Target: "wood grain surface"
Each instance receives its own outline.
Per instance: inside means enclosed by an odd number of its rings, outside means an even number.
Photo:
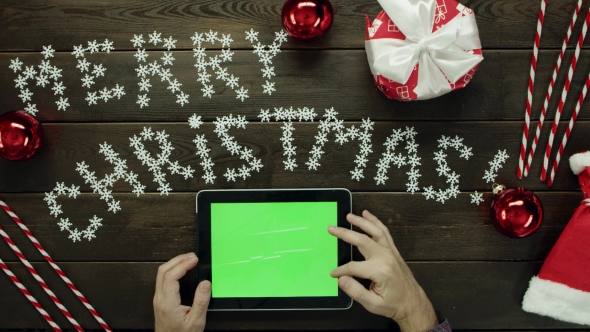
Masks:
[[[297,146],[297,160],[299,165],[293,172],[284,170],[281,123],[251,122],[243,129],[233,129],[229,131],[239,144],[251,148],[254,156],[262,160],[263,168],[247,179],[229,183],[223,176],[227,168],[239,168],[243,163],[238,154],[233,156],[221,144],[211,123],[204,124],[199,130],[193,130],[185,123],[49,124],[44,126],[47,144],[34,159],[17,163],[0,160],[0,176],[5,179],[0,185],[0,192],[46,192],[53,189],[57,182],[80,185],[83,191],[90,191],[89,187],[75,170],[77,162],[85,161],[100,178],[113,172],[113,167],[99,152],[99,145],[107,141],[122,158],[128,160],[129,168],[139,174],[139,179],[148,191],[156,191],[158,185],[152,181],[152,175],[133,153],[133,148],[129,147],[129,138],[140,133],[144,127],[168,133],[174,148],[170,160],[196,169],[194,178],[186,180],[181,175],[168,175],[167,180],[175,191],[195,191],[214,188],[292,188],[315,187],[346,187],[354,191],[406,191],[408,168],[392,167],[388,172],[389,180],[383,185],[377,185],[373,178],[377,173],[376,165],[385,150],[383,144],[394,129],[413,126],[417,132],[418,155],[421,159],[419,186],[423,187],[432,185],[436,188],[446,188],[445,179],[438,176],[434,152],[439,150],[437,141],[442,135],[463,137],[466,145],[473,147],[474,156],[467,161],[459,158],[459,154],[451,150],[447,151],[449,167],[460,174],[460,190],[491,191],[491,183],[487,183],[482,178],[497,151],[506,149],[510,157],[498,174],[497,180],[508,186],[523,186],[533,190],[548,190],[547,185],[539,180],[542,153],[538,154],[529,177],[518,181],[514,176],[522,123],[518,122],[388,122],[380,121],[375,124],[372,137],[373,153],[369,154],[365,177],[359,181],[351,179],[350,171],[355,167],[354,160],[359,148],[359,141],[346,143],[342,146],[334,142],[335,138],[332,133],[327,137],[332,141],[326,144],[318,171],[309,170],[305,164],[315,141],[313,137],[318,133],[318,123],[294,123],[293,144]],[[209,141],[210,155],[216,165],[212,167],[217,177],[215,185],[207,185],[201,177],[204,173],[193,142],[196,134],[204,134]],[[557,173],[552,190],[579,190],[578,181],[564,160]],[[573,132],[565,153],[569,155],[586,147],[584,138],[590,130],[590,121],[580,121]],[[114,190],[131,192],[132,188],[123,182],[115,183]],[[154,156],[160,152],[156,142],[146,144],[146,148]],[[359,122],[347,122],[345,126],[359,126]],[[539,145],[544,148],[545,136]],[[558,130],[558,135],[564,131],[563,127]]]
[[[0,37],[4,42],[3,50],[22,51],[41,50],[41,45],[52,44],[57,50],[71,50],[73,46],[83,42],[81,35],[88,40],[113,40],[118,49],[133,49],[129,40],[136,34],[148,34],[156,30],[166,36],[171,35],[178,39],[177,47],[184,49],[193,47],[189,37],[196,31],[216,30],[231,34],[234,38],[233,48],[250,48],[250,43],[244,40],[244,31],[252,28],[264,32],[270,42],[274,36],[273,32],[281,29],[280,13],[283,1],[264,0],[234,1],[227,0],[219,1],[214,0],[198,1],[176,0],[163,2],[135,0],[119,3],[97,0],[89,0],[77,3],[65,0],[29,1],[5,0],[0,9]],[[532,49],[540,0],[460,0],[459,2],[474,10],[484,48],[519,48]],[[370,0],[339,0],[332,2],[336,18],[331,32],[319,41],[309,43],[290,41],[286,48],[364,48],[365,15],[373,17],[381,11],[378,2]],[[548,2],[545,27],[543,31],[542,47],[559,49],[577,0],[557,0]],[[574,36],[581,29],[581,19],[576,26]]]
[[[489,216],[489,205],[492,199],[492,193],[484,195],[485,202],[478,206],[469,204],[469,192],[464,193],[442,205],[408,193],[357,192],[353,194],[353,213],[360,214],[365,208],[380,218],[389,229],[402,256],[408,261],[480,260],[543,260],[546,256],[582,198],[580,193],[554,192],[543,192],[538,194],[544,205],[545,216],[543,224],[539,231],[530,237],[518,240],[506,238],[494,231]],[[171,257],[195,250],[195,193],[184,192],[163,197],[158,194],[147,194],[139,198],[128,194],[115,194],[116,199],[121,199],[122,210],[115,215],[104,211],[103,203],[96,194],[83,194],[74,201],[63,203],[65,214],[76,227],[85,228],[88,224],[87,220],[96,214],[103,218],[102,226],[98,229],[96,239],[74,243],[56,225],[59,220],[50,215],[41,194],[3,194],[2,199],[14,209],[55,260],[62,261],[88,261],[95,262],[118,261],[166,261]],[[6,214],[0,214],[0,224],[31,261],[45,261],[20,230]],[[19,262],[8,246],[1,244],[0,257],[6,261]],[[355,250],[355,260],[363,257]]]
[[[530,278],[540,269],[540,262],[410,262],[409,267],[432,300],[440,315],[448,318],[454,329],[483,329],[504,330],[508,328],[520,329],[524,328],[554,330],[561,328],[574,329],[578,326],[523,312],[519,307]],[[102,315],[104,319],[117,329],[132,329],[151,328],[153,319],[151,304],[158,263],[120,262],[98,263],[62,263],[61,266]],[[254,329],[275,330],[333,330],[392,329],[396,326],[392,321],[369,313],[356,302],[351,309],[339,311],[215,312],[208,312],[207,328],[211,330],[250,330]],[[2,287],[5,295],[0,303],[1,318],[12,317],[2,323],[7,328],[44,328],[46,323],[15,287]],[[35,263],[35,267],[81,324],[90,328],[99,327],[82,305],[50,269],[46,264]],[[18,277],[31,286],[31,291],[37,294],[43,293],[20,263],[9,263],[10,267]],[[189,300],[196,286],[192,281],[196,277],[191,271],[181,282],[183,303],[190,304]],[[60,325],[66,327],[68,323],[46,296],[39,296],[39,300]],[[8,286],[8,281],[3,278],[0,284]],[[110,291],[105,294],[106,287]]]
[[[222,82],[211,77],[217,93],[211,98],[203,97],[192,52],[174,52],[175,64],[170,68],[174,78],[183,84],[183,92],[190,94],[189,103],[183,107],[176,103],[176,98],[158,77],[151,78],[150,106],[142,109],[136,104],[139,87],[140,78],[135,73],[138,64],[133,52],[86,55],[87,60],[93,64],[103,63],[107,69],[105,77],[97,78],[93,89],[83,88],[76,58],[68,53],[57,53],[50,63],[63,70],[65,94],[72,106],[65,112],[57,110],[52,85],[42,88],[29,81],[28,87],[33,93],[32,101],[40,109],[39,118],[45,122],[78,122],[183,121],[196,112],[208,121],[230,113],[246,115],[250,120],[255,120],[261,109],[272,109],[276,107],[309,107],[321,112],[326,108],[334,107],[342,120],[354,120],[369,117],[374,120],[418,121],[423,120],[517,120],[523,117],[527,90],[526,85],[530,63],[530,51],[484,50],[484,60],[470,83],[465,88],[431,100],[411,102],[390,101],[374,86],[364,50],[329,50],[324,51],[283,51],[274,59],[276,91],[270,97],[263,93],[261,85],[265,83],[256,55],[248,51],[235,51],[234,61],[227,65],[229,72],[241,78],[239,83],[249,90],[250,97],[243,102],[236,99],[236,93]],[[549,50],[540,52],[539,58],[533,118],[538,119],[542,103],[559,51]],[[19,76],[11,71],[0,77],[0,90],[8,92],[0,101],[0,109],[16,109],[26,107],[18,96],[20,92],[13,81]],[[590,62],[581,60],[574,76],[569,97],[566,102],[564,116],[570,117],[590,67]],[[113,99],[90,106],[85,100],[87,92],[114,87],[116,83],[125,87],[126,95],[119,100]],[[40,64],[43,58],[40,53],[0,53],[0,66],[9,66],[10,60],[17,57],[27,66]],[[548,119],[554,118],[561,90],[557,88],[548,112]],[[590,106],[584,104],[579,119],[590,119]],[[147,61],[159,60],[163,52],[150,52]],[[569,65],[573,52],[567,52],[564,58],[564,69]],[[564,70],[558,78],[557,87],[562,87],[566,74]],[[580,59],[590,58],[590,52],[583,51]],[[345,90],[347,98],[338,98]]]
[[[274,61],[276,90],[270,97],[262,93],[261,67],[244,35],[247,29],[259,30],[261,43],[271,43],[275,32],[281,30],[280,13],[283,1],[263,0],[140,1],[85,0],[76,2],[65,0],[30,1],[2,0],[0,8],[0,113],[24,108],[14,81],[18,74],[8,69],[11,59],[19,58],[27,66],[40,65],[42,46],[52,45],[57,51],[51,63],[63,70],[63,80],[71,107],[65,112],[57,110],[52,90],[29,83],[45,133],[44,146],[32,160],[15,163],[0,158],[0,195],[15,211],[113,329],[153,329],[151,305],[157,266],[178,254],[195,250],[195,193],[202,189],[344,187],[353,191],[353,213],[369,209],[387,225],[401,253],[442,317],[448,318],[454,330],[533,331],[584,330],[578,326],[523,312],[520,306],[524,292],[582,199],[576,177],[569,171],[567,156],[587,149],[590,135],[590,106],[584,103],[552,188],[539,179],[542,154],[566,74],[560,72],[530,176],[520,181],[515,176],[535,28],[540,0],[458,0],[475,12],[485,58],[468,87],[432,100],[411,102],[390,101],[374,86],[364,50],[365,16],[373,17],[381,10],[376,0],[332,0],[336,19],[331,31],[322,39],[305,43],[290,38]],[[406,192],[406,167],[389,169],[386,185],[375,185],[376,166],[393,129],[415,126],[420,168],[419,187],[446,188],[445,180],[437,175],[434,154],[441,135],[463,137],[466,145],[472,147],[474,155],[466,162],[453,152],[448,152],[448,165],[460,175],[459,196],[442,204]],[[397,330],[393,321],[372,315],[356,303],[349,311],[250,312],[210,312],[206,328],[213,330]],[[537,233],[523,240],[508,239],[495,231],[490,221],[491,185],[481,179],[496,151],[506,149],[510,157],[496,179],[509,187],[520,186],[535,190],[544,204],[545,220]],[[157,77],[151,78],[150,107],[140,108],[136,103],[139,92],[135,51],[130,40],[135,33],[146,36],[155,30],[178,40],[171,72],[191,97],[183,108]],[[213,80],[216,92],[211,98],[203,98],[197,78],[190,35],[211,30],[232,34],[233,62],[226,65],[251,95],[243,103],[221,81]],[[373,147],[363,179],[356,181],[349,176],[360,144],[355,141],[339,147],[331,133],[318,171],[309,171],[306,166],[323,111],[333,106],[346,127],[359,126],[362,118],[376,121],[371,140]],[[146,127],[167,132],[174,147],[170,159],[197,170],[191,179],[168,175],[167,179],[174,191],[168,196],[160,196],[146,167],[134,156],[128,139]],[[114,196],[121,201],[122,210],[113,215],[75,170],[77,162],[85,161],[100,178],[114,169],[99,152],[99,143],[109,142],[147,187],[145,194],[137,198],[123,182],[114,185]],[[538,119],[543,98],[576,0],[548,0],[538,65],[532,117]],[[84,328],[100,328],[7,215],[0,212],[0,225],[13,239]],[[227,151],[214,131],[216,118],[231,114],[244,116],[250,121],[246,128],[229,130],[239,144],[249,147],[265,166],[246,180],[228,183],[223,176],[227,168],[237,168],[244,162]],[[96,214],[104,219],[93,242],[72,243],[50,215],[42,194],[53,189],[57,181],[81,186],[82,193],[77,199],[59,198],[65,214],[78,228],[85,228],[89,218]],[[47,329],[47,324],[7,278],[0,276],[0,332],[4,329]],[[281,122],[260,123],[260,109],[312,107],[319,116],[314,123],[294,123],[298,167],[292,172],[284,170]],[[91,89],[83,88],[75,57],[71,55],[73,46],[107,38],[114,42],[115,52],[85,55],[89,63],[103,63],[107,70]],[[70,327],[6,244],[0,244],[0,256],[62,326]],[[560,140],[590,66],[590,52],[584,46],[556,138]],[[206,184],[193,141],[196,134],[206,135],[217,178],[214,185]],[[126,96],[88,107],[86,93],[117,84],[125,87]],[[192,271],[181,282],[182,302],[190,304],[195,287],[195,275]],[[190,129],[186,121],[193,114],[201,115],[205,123],[199,130]],[[162,48],[147,44],[148,62],[162,57]],[[470,205],[470,193],[484,191],[484,204]],[[562,67],[568,68],[573,54],[571,42]],[[209,56],[220,53],[219,45],[206,45]],[[579,18],[571,38],[576,39],[582,24]],[[155,143],[145,145],[152,154],[160,153]],[[580,16],[585,14],[590,4],[585,0]],[[364,259],[355,249],[354,260]]]

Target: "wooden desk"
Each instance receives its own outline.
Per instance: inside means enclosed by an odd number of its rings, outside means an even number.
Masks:
[[[260,66],[244,33],[251,28],[260,31],[260,40],[267,45],[281,28],[280,17],[282,1],[262,0],[232,1],[64,1],[3,1],[0,5],[0,113],[24,107],[13,80],[18,76],[7,67],[16,56],[28,66],[40,64],[42,45],[52,45],[57,51],[51,63],[62,68],[70,109],[58,112],[51,89],[32,86],[46,137],[41,152],[31,160],[17,163],[0,159],[0,196],[11,206],[113,329],[148,329],[153,327],[152,300],[157,266],[176,255],[195,250],[195,192],[211,188],[263,188],[348,187],[353,193],[354,213],[369,209],[387,224],[398,247],[442,317],[448,318],[455,330],[536,330],[580,329],[576,326],[523,312],[519,305],[531,277],[536,274],[582,197],[575,177],[564,160],[551,189],[539,180],[541,152],[537,154],[530,176],[522,181],[515,178],[531,54],[539,0],[460,0],[475,11],[485,58],[471,83],[463,89],[432,100],[406,103],[388,100],[374,87],[364,52],[365,14],[376,15],[381,9],[375,0],[334,0],[335,22],[329,34],[317,42],[305,43],[290,39],[274,60],[276,91],[271,97],[262,93]],[[294,137],[299,165],[294,172],[284,171],[280,122],[259,123],[260,108],[289,107],[313,107],[320,116],[325,108],[334,107],[347,127],[369,117],[376,122],[366,176],[359,182],[349,179],[359,144],[336,145],[331,137],[318,171],[308,171],[304,163],[313,144],[318,123],[295,123]],[[378,186],[372,178],[385,141],[393,129],[414,126],[422,160],[420,186],[444,187],[444,179],[437,176],[432,158],[441,135],[459,135],[475,154],[467,163],[450,153],[448,163],[460,176],[460,195],[443,205],[406,192],[406,169],[390,169],[387,184]],[[545,223],[535,235],[521,240],[507,239],[494,230],[489,220],[490,193],[480,207],[470,204],[469,193],[491,191],[482,177],[497,150],[507,148],[510,158],[497,179],[508,186],[524,186],[537,192],[545,207]],[[209,313],[208,329],[297,329],[387,329],[394,323],[368,313],[357,304],[347,311]],[[191,96],[188,105],[181,107],[161,82],[153,78],[149,107],[140,108],[136,103],[139,92],[135,51],[130,41],[135,33],[146,36],[155,30],[177,40],[171,71]],[[233,91],[214,80],[216,94],[211,98],[201,97],[189,36],[211,30],[232,34],[234,59],[227,67],[250,92],[250,98],[240,103]],[[127,139],[146,127],[167,131],[174,148],[171,159],[196,169],[195,178],[167,177],[174,192],[161,197],[147,170],[135,157]],[[76,171],[76,162],[85,161],[98,176],[112,172],[112,166],[98,153],[100,144],[108,141],[147,186],[145,195],[138,197],[121,181],[113,189],[115,198],[121,201],[122,210],[113,215]],[[576,0],[549,1],[538,67],[533,116],[535,120]],[[108,70],[95,87],[125,85],[127,96],[88,106],[72,46],[107,38],[114,42],[115,51],[85,56],[93,63],[103,63]],[[227,182],[222,176],[226,168],[239,167],[243,162],[223,148],[213,131],[215,118],[230,114],[247,116],[247,130],[231,129],[238,143],[250,147],[265,166],[245,181]],[[84,328],[100,327],[5,213],[1,213],[1,224]],[[84,229],[94,213],[104,217],[96,239],[74,243],[60,230],[42,198],[58,182],[79,185],[84,193],[75,200],[61,197],[64,213],[76,226]],[[0,276],[0,329],[48,328],[47,324],[7,278]],[[71,327],[5,244],[0,244],[0,255],[62,327]],[[197,133],[206,135],[218,178],[214,185],[205,184],[192,141]],[[585,103],[564,155],[588,149],[590,106]],[[576,99],[589,69],[588,50],[584,49],[571,89]],[[185,121],[196,112],[206,123],[196,132]],[[183,296],[190,297],[195,286],[190,274],[182,283]],[[146,45],[150,59],[160,59],[163,51]],[[568,99],[564,118],[570,119],[574,98]],[[543,149],[550,125],[545,126],[540,145]],[[580,19],[571,38],[576,39],[582,24]],[[552,121],[556,103],[552,101],[548,123]],[[219,45],[213,45],[211,54],[219,54]],[[563,65],[570,66],[571,49]],[[562,73],[556,86],[561,87],[565,78]],[[566,130],[562,124],[557,137]]]

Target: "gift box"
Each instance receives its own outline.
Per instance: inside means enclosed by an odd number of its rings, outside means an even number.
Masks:
[[[368,60],[375,84],[387,97],[405,101],[430,99],[463,87],[471,80],[479,64],[483,59],[478,30],[473,11],[453,0],[379,0],[382,10],[372,23],[367,15],[366,41],[365,46]]]

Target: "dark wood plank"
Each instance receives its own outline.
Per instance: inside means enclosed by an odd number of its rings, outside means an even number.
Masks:
[[[581,193],[567,192],[540,192],[539,196],[544,205],[545,216],[543,225],[534,236],[518,240],[509,239],[496,232],[490,223],[489,210],[492,194],[485,194],[485,202],[478,206],[469,204],[469,193],[463,193],[443,206],[432,201],[425,201],[422,197],[405,193],[353,193],[353,213],[360,214],[365,208],[378,216],[388,227],[402,256],[407,260],[544,260],[582,199]],[[116,198],[121,200],[123,210],[114,215],[107,212],[103,202],[95,194],[83,194],[75,200],[62,199],[64,214],[79,230],[87,227],[89,218],[96,214],[103,219],[103,226],[98,229],[96,239],[74,243],[67,239],[67,232],[61,232],[57,224],[59,220],[51,216],[41,194],[4,194],[0,196],[20,217],[55,260],[62,261],[157,261],[195,250],[195,193],[175,193],[166,198],[156,194],[147,194],[139,198],[126,194],[115,194]],[[21,231],[6,214],[0,213],[0,225],[31,261],[45,261]],[[7,245],[0,244],[0,257],[6,261],[19,261]],[[361,255],[355,250],[355,259],[362,259]]]
[[[44,122],[183,121],[195,112],[209,120],[232,112],[246,115],[251,120],[255,119],[261,109],[280,107],[310,107],[320,111],[333,106],[344,120],[359,120],[365,116],[375,120],[523,120],[530,60],[530,51],[484,51],[485,58],[470,84],[465,88],[435,99],[413,102],[390,101],[374,86],[364,50],[299,51],[283,51],[274,60],[276,91],[270,96],[264,94],[261,85],[265,83],[257,57],[249,51],[236,51],[233,62],[227,65],[229,72],[240,77],[240,83],[249,91],[250,97],[243,102],[236,99],[236,93],[222,82],[211,77],[217,93],[211,98],[203,97],[192,52],[175,52],[175,64],[170,70],[182,84],[183,92],[189,94],[189,104],[182,107],[176,103],[176,97],[167,90],[168,86],[157,77],[151,78],[150,106],[142,108],[136,103],[140,82],[135,72],[138,64],[133,52],[87,55],[88,60],[94,64],[103,63],[107,69],[105,77],[98,78],[91,91],[114,87],[116,83],[125,87],[126,95],[119,100],[113,99],[90,106],[85,99],[89,90],[82,87],[82,75],[76,67],[77,61],[70,53],[59,53],[51,62],[63,70],[64,95],[72,106],[65,112],[58,111],[51,85],[43,88],[29,80],[28,87],[34,94],[32,98],[40,111],[37,116]],[[19,76],[7,69],[11,59],[18,57],[27,66],[41,64],[42,54],[6,53],[0,55],[0,64],[7,75],[0,75],[0,90],[7,92],[0,102],[0,112],[27,107],[19,97],[20,89],[15,88],[15,79]],[[536,91],[533,104],[533,119],[538,119],[546,90],[558,55],[558,51],[541,51],[539,57]],[[590,62],[580,60],[565,109],[565,117],[571,114],[590,67]],[[566,74],[565,69],[559,77],[547,118],[553,119]],[[590,106],[587,102],[581,110],[580,119],[590,119]],[[149,61],[161,58],[162,52],[150,52]],[[573,52],[567,52],[563,66],[567,68]],[[581,56],[583,60],[590,56],[590,52],[584,51]]]
[[[543,141],[530,178],[519,182],[514,176],[533,37],[537,19],[539,0],[459,0],[476,12],[486,59],[468,88],[430,101],[407,103],[387,100],[372,84],[364,50],[364,15],[374,16],[380,9],[376,1],[333,0],[336,16],[334,29],[322,40],[306,44],[290,39],[275,61],[277,90],[270,98],[261,93],[260,67],[243,32],[251,27],[261,31],[261,40],[268,43],[279,28],[281,1],[169,1],[164,4],[151,1],[72,1],[19,2],[11,0],[0,3],[0,67],[0,89],[6,93],[0,103],[0,113],[23,107],[13,83],[16,76],[5,67],[17,55],[26,65],[39,64],[41,46],[50,44],[59,50],[52,62],[64,69],[65,82],[72,109],[58,113],[50,89],[32,88],[47,133],[46,144],[38,157],[20,164],[0,160],[0,194],[16,211],[114,329],[153,328],[151,305],[156,266],[175,255],[194,250],[194,192],[210,188],[345,187],[354,191],[354,212],[370,209],[387,224],[401,252],[443,316],[448,317],[456,329],[576,329],[581,327],[523,313],[519,305],[530,277],[536,273],[544,259],[568,221],[581,197],[577,184],[564,159],[553,189],[537,180]],[[299,169],[292,173],[283,170],[280,124],[250,123],[246,131],[232,130],[239,143],[251,147],[266,167],[246,181],[228,184],[222,176],[226,167],[238,167],[242,162],[222,148],[209,122],[198,132],[207,134],[218,178],[215,185],[205,185],[192,139],[196,132],[181,123],[154,123],[159,122],[183,122],[195,111],[209,121],[229,113],[240,114],[255,122],[259,109],[279,106],[313,107],[318,111],[334,106],[344,120],[358,121],[362,118],[413,122],[378,122],[365,180],[358,182],[349,179],[358,142],[341,147],[329,142],[319,172],[307,171],[305,164],[318,124],[296,124]],[[49,215],[41,192],[51,190],[58,180],[88,188],[74,169],[77,161],[86,160],[99,176],[112,169],[97,152],[99,143],[108,140],[140,176],[150,193],[138,198],[130,194],[127,186],[118,184],[114,188],[124,210],[111,216],[96,194],[83,194],[76,200],[62,200],[67,216],[77,223],[96,213],[106,218],[93,243],[71,243]],[[451,153],[448,163],[461,175],[460,196],[444,205],[405,192],[405,170],[390,170],[386,186],[375,186],[376,165],[391,129],[415,124],[422,161],[420,185],[444,186],[444,180],[436,176],[433,155],[439,135],[461,135],[476,154],[468,163]],[[498,234],[490,224],[488,213],[491,193],[479,208],[468,203],[471,190],[490,191],[481,177],[496,150],[507,149],[511,157],[497,179],[509,186],[523,185],[537,191],[545,205],[546,221],[537,234],[523,240],[510,240]],[[210,313],[208,327],[215,330],[304,329],[394,329],[392,322],[372,315],[357,304],[349,312]],[[190,104],[181,108],[159,80],[152,79],[151,106],[142,110],[135,102],[138,89],[131,40],[134,33],[146,35],[156,29],[179,40],[172,71],[191,95]],[[192,32],[212,29],[233,35],[236,54],[229,68],[252,95],[245,103],[235,100],[235,93],[216,82],[217,93],[212,99],[202,98],[190,49]],[[176,192],[165,198],[157,194],[145,167],[140,165],[128,145],[128,137],[139,132],[144,125],[170,132],[175,149],[172,159],[197,169],[196,178],[186,181],[177,176],[168,177]],[[104,37],[114,41],[118,52],[88,56],[89,61],[103,62],[109,70],[96,86],[126,85],[127,97],[88,108],[71,46]],[[555,61],[559,47],[576,0],[549,1],[542,42],[534,109],[538,111]],[[46,324],[7,278],[0,276],[0,328],[47,328]],[[97,324],[44,262],[34,264],[66,305],[85,327],[98,328]],[[5,244],[0,246],[0,254],[63,327],[70,327]],[[0,215],[0,223],[32,261],[42,262],[42,258],[5,214]],[[583,149],[590,127],[590,121],[579,122],[564,157]],[[590,64],[582,60],[572,86],[572,97],[577,97]],[[188,302],[194,289],[194,274],[183,280],[183,296]],[[574,104],[571,97],[566,107],[565,123]],[[132,124],[93,124],[87,122],[141,122]],[[562,72],[554,94],[558,95],[565,76]],[[579,117],[590,120],[587,104]],[[152,51],[149,59],[162,56],[160,51]],[[573,36],[581,29],[578,21]],[[569,52],[563,67],[569,66]],[[363,258],[355,250],[355,259]]]
[[[433,160],[435,151],[439,150],[437,140],[443,135],[464,137],[464,143],[473,148],[474,156],[468,161],[459,158],[458,153],[450,152],[448,159],[449,167],[460,175],[460,191],[488,191],[492,186],[481,179],[498,149],[506,150],[510,156],[504,168],[499,171],[497,180],[508,186],[523,186],[533,190],[548,190],[547,185],[539,180],[542,152],[538,153],[529,177],[520,181],[515,176],[522,124],[518,122],[430,122],[408,123],[376,122],[372,139],[373,153],[369,154],[365,178],[358,181],[351,179],[350,171],[355,168],[354,160],[359,151],[359,142],[347,143],[342,146],[333,142],[335,138],[331,133],[328,138],[333,141],[326,144],[318,171],[309,171],[306,165],[318,128],[318,123],[295,123],[293,135],[299,166],[292,172],[284,170],[281,123],[249,123],[245,129],[232,129],[228,132],[234,136],[238,143],[253,149],[254,156],[261,159],[264,167],[245,181],[227,182],[223,176],[227,168],[239,168],[243,162],[238,155],[233,156],[226,150],[213,132],[214,127],[211,123],[204,124],[197,132],[184,123],[172,124],[46,124],[45,129],[45,147],[33,158],[24,162],[10,162],[4,159],[0,159],[0,192],[45,192],[53,189],[57,181],[81,186],[83,191],[88,191],[89,187],[75,170],[77,162],[85,161],[100,178],[113,172],[113,166],[104,160],[104,156],[98,153],[100,143],[108,142],[121,157],[128,160],[129,169],[139,174],[139,180],[151,193],[157,190],[157,184],[152,182],[153,177],[135,156],[129,145],[129,137],[140,133],[145,126],[157,130],[165,130],[174,148],[170,159],[196,169],[194,178],[186,180],[180,175],[167,176],[167,180],[175,191],[195,191],[212,188],[263,188],[346,187],[354,191],[406,191],[407,169],[391,168],[388,173],[389,180],[383,185],[377,185],[373,178],[377,173],[377,164],[385,148],[383,144],[394,129],[414,126],[417,133],[418,155],[421,159],[419,187],[432,185],[436,188],[446,188],[445,180],[436,174],[437,163]],[[217,179],[214,185],[204,183],[200,158],[195,153],[196,148],[192,141],[197,133],[202,134],[208,139]],[[590,131],[590,122],[579,120],[564,154],[564,159],[576,152],[588,149],[584,139]],[[579,190],[579,183],[564,160],[557,173],[552,190]],[[133,189],[121,182],[115,184],[114,190],[128,192]],[[160,152],[155,142],[145,146],[154,156]],[[546,138],[544,134],[539,146],[544,147]],[[347,122],[346,127],[355,124],[358,128],[359,123]],[[558,129],[558,140],[565,128]]]
[[[123,2],[94,0],[75,3],[65,0],[55,0],[40,2],[23,2],[12,0],[2,2],[0,9],[0,37],[3,41],[5,50],[40,50],[42,45],[51,44],[59,50],[71,50],[74,43],[81,43],[80,36],[88,40],[108,38],[115,41],[119,48],[131,49],[129,41],[135,33],[149,34],[155,29],[167,36],[172,35],[179,40],[178,46],[182,48],[193,47],[188,37],[195,31],[207,31],[211,29],[226,33],[231,33],[235,41],[233,48],[251,47],[244,39],[244,31],[253,28],[264,32],[270,41],[273,32],[281,29],[280,13],[283,1],[262,0],[256,1],[203,1],[195,2],[176,0],[164,3],[138,0]],[[521,48],[532,49],[539,5],[538,0],[460,0],[461,3],[473,9],[476,15],[482,43],[485,48]],[[334,26],[329,34],[316,43],[304,43],[291,40],[286,47],[294,48],[364,48],[365,14],[374,17],[381,9],[376,1],[339,0],[332,2],[335,14]],[[542,47],[560,47],[576,2],[575,0],[561,0],[548,2]],[[574,34],[578,32],[583,20],[580,19]]]
[[[583,329],[583,327],[523,312],[520,305],[529,280],[540,268],[540,262],[443,262],[439,263],[418,262],[408,264],[442,316],[448,318],[454,329],[527,329],[554,330],[558,328]],[[113,329],[137,329],[153,327],[151,302],[158,263],[61,263],[61,267]],[[395,326],[388,319],[370,314],[356,303],[348,311],[223,312],[212,312],[208,314],[207,328],[213,330],[258,330],[269,329],[310,330],[391,329]],[[0,277],[0,288],[3,296],[0,305],[1,318],[0,328],[46,328],[46,323],[6,277]],[[47,264],[35,264],[35,266],[81,324],[87,328],[99,328],[97,324],[74,296],[50,269]],[[28,275],[22,264],[10,263],[10,267],[18,277],[22,279],[61,326],[66,327],[70,326]],[[181,284],[181,290],[187,304],[193,293],[195,276],[191,271]]]

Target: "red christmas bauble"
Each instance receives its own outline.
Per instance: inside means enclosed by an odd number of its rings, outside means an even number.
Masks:
[[[495,196],[490,211],[492,222],[497,231],[508,237],[515,238],[522,238],[531,235],[538,230],[541,225],[543,218],[543,206],[537,195],[530,191],[521,187],[507,189],[503,186],[494,189]]]
[[[39,121],[34,117],[28,113],[23,111],[12,111],[0,115],[0,156],[13,161],[21,161],[31,158],[39,149],[44,138],[42,127]]]
[[[329,0],[287,0],[284,4],[282,10],[282,22],[286,31],[290,36],[301,39],[311,39],[320,37],[328,31],[332,25],[333,19],[333,10]]]

